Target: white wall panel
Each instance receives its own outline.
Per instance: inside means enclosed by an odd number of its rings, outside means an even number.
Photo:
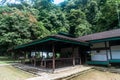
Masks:
[[[120,59],[120,45],[116,45],[118,46],[111,46],[112,59]]]
[[[91,56],[91,60],[94,61],[107,61],[106,50],[100,50],[100,52],[98,53],[95,51],[91,51],[92,55]],[[110,59],[110,55],[108,50],[108,59]]]

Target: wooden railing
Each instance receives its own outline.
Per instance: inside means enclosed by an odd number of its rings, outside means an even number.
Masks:
[[[55,61],[55,66],[56,68],[61,67],[68,66],[72,66],[73,64],[73,58],[56,58]],[[34,63],[32,63],[35,67],[35,65],[40,66],[46,68],[52,68],[53,62],[52,63],[53,59],[43,59],[45,60],[39,59],[32,59],[33,61],[32,62]],[[76,58],[75,59],[75,64],[80,64],[80,58],[78,57]],[[36,63],[37,63],[37,64],[36,65]]]

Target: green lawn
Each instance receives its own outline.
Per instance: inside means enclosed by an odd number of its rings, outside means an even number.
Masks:
[[[24,80],[28,78],[34,77],[36,76],[32,74],[24,71],[16,68],[10,65],[6,65],[6,66],[3,64],[8,64],[12,63],[19,62],[18,60],[14,60],[14,59],[8,57],[0,56],[0,65],[4,65],[2,66],[0,66],[0,80]]]
[[[0,61],[0,64],[8,64],[6,62]]]
[[[12,58],[5,56],[0,56],[0,64],[8,64],[17,62],[21,62],[19,60],[15,60]]]
[[[13,67],[14,66],[3,66],[1,67],[0,68],[0,80],[23,80],[33,77],[35,77],[35,75],[29,73],[18,69]]]

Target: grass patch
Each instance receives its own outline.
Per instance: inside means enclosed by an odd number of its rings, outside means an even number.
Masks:
[[[29,73],[21,70],[13,67],[14,66],[3,66],[1,67],[0,68],[0,80],[24,80],[28,78],[35,77],[35,75]]]
[[[0,64],[7,64],[5,62],[1,61],[0,60]]]
[[[0,80],[24,80],[28,78],[34,77],[36,76],[32,74],[24,71],[16,68],[12,66],[7,66],[9,65],[5,66],[0,66]],[[0,64],[8,64],[13,63],[20,62],[20,60],[15,60],[10,57],[4,56],[0,56]]]
[[[6,56],[0,56],[0,64],[8,64],[13,63],[20,62],[20,60],[14,60],[13,58]]]

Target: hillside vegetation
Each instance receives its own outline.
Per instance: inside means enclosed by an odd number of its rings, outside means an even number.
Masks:
[[[75,35],[76,37],[85,35],[98,32],[114,29],[116,29],[120,27],[119,23],[120,21],[119,20],[120,0],[66,0],[63,2],[57,5],[52,2],[55,0],[18,0],[17,3],[11,3],[7,2],[10,0],[2,0],[0,3],[1,7],[0,5],[0,52],[3,53],[9,48],[13,47],[14,46],[29,42],[36,39],[39,39],[52,34],[56,34],[59,32],[64,32]]]

